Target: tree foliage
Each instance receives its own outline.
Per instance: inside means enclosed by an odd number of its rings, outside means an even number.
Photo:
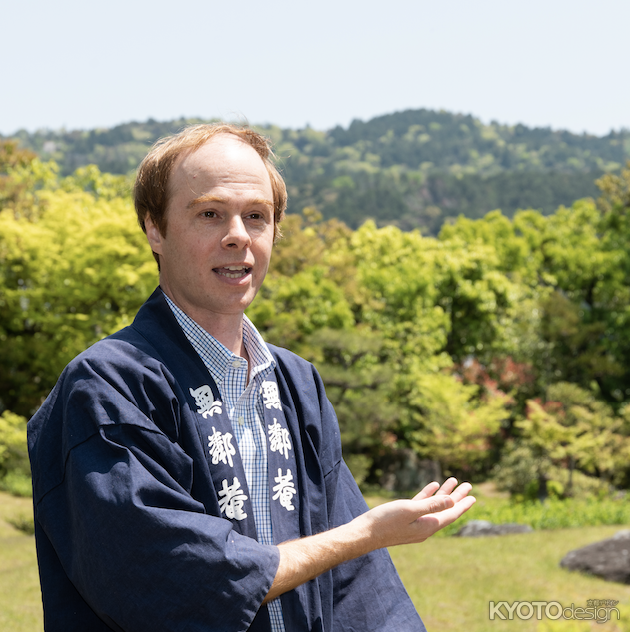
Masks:
[[[121,197],[121,177],[100,174],[95,167],[85,168],[68,178],[57,178],[55,169],[36,160],[31,167],[8,172],[18,181],[39,182],[40,188],[31,187],[15,204],[9,204],[0,211],[0,342],[2,349],[0,364],[0,407],[29,416],[54,384],[63,367],[76,355],[100,338],[115,331],[129,322],[158,278],[143,236],[135,224],[129,196]]]
[[[377,484],[393,455],[414,453],[419,458],[438,460],[444,472],[475,478],[488,477],[498,462],[501,479],[523,494],[525,477],[540,492],[573,493],[572,482],[598,479],[607,485],[629,486],[630,387],[630,267],[628,209],[630,169],[600,179],[600,201],[581,200],[548,216],[533,210],[520,211],[510,218],[496,210],[477,220],[463,217],[443,227],[438,238],[366,221],[355,231],[309,207],[284,221],[284,238],[277,243],[267,279],[248,313],[268,341],[289,348],[317,364],[338,414],[344,451],[351,463],[360,465],[362,479]],[[62,177],[57,166],[27,154],[15,161],[13,145],[5,147],[3,191],[13,191],[0,204],[0,410],[5,421],[29,416],[46,396],[66,363],[92,343],[128,323],[157,282],[155,263],[135,220],[127,176],[107,174],[90,165]],[[326,138],[311,130],[307,135],[314,154],[325,154]]]

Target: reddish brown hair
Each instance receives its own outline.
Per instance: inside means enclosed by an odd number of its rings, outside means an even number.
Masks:
[[[273,193],[275,238],[280,236],[279,224],[283,219],[287,201],[287,195],[285,183],[272,161],[273,153],[269,140],[251,129],[230,124],[219,123],[189,126],[177,134],[163,138],[155,144],[139,166],[133,191],[134,201],[138,221],[143,231],[146,232],[145,219],[148,214],[162,236],[166,236],[167,220],[166,211],[170,200],[169,179],[176,161],[185,153],[192,153],[218,134],[233,134],[253,148],[263,160],[270,178]],[[155,257],[159,264],[158,256],[154,253]]]

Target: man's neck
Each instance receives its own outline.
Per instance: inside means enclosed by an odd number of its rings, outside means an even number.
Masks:
[[[243,338],[243,320],[241,315],[237,325],[233,319],[225,319],[225,323],[213,318],[209,319],[205,323],[203,319],[198,320],[191,316],[203,328],[234,354],[249,360]]]
[[[245,359],[248,363],[247,380],[248,385],[250,380],[251,364],[248,353],[244,343],[243,332],[243,315],[241,314],[238,323],[238,327],[234,326],[237,321],[234,317],[228,318],[223,317],[218,319],[214,316],[205,323],[189,315],[192,318],[211,335],[233,353]]]
[[[220,314],[188,308],[180,303],[172,294],[162,288],[172,302],[188,316],[207,332],[233,353],[249,361],[243,338],[243,314]]]

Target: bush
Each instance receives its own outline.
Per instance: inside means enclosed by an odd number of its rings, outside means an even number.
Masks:
[[[557,529],[575,527],[630,524],[630,504],[625,498],[589,499],[550,499],[544,502],[534,501],[518,502],[496,499],[482,500],[461,518],[438,533],[453,535],[470,520],[487,520],[495,524],[516,523],[529,525],[534,529]]]
[[[9,493],[15,496],[24,497],[30,497],[32,494],[32,485],[31,476],[19,472],[13,471],[6,474],[0,481],[0,489]]]
[[[34,523],[34,519],[32,515],[20,515],[6,520],[17,529],[21,531],[27,535],[33,535],[35,530]]]
[[[0,488],[15,495],[26,496],[31,495],[30,466],[28,456],[26,427],[27,419],[10,411],[6,410],[0,416]]]
[[[554,465],[550,459],[544,456],[536,456],[527,444],[518,441],[506,447],[499,462],[493,471],[493,477],[499,490],[509,492],[514,501],[531,501],[539,498],[539,473],[544,471],[547,487],[547,495],[551,498],[606,498],[616,491],[607,482],[595,477],[587,475],[576,469],[570,474],[568,469]]]

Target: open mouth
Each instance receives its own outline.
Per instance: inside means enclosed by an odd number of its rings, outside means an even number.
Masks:
[[[228,278],[235,279],[243,277],[250,273],[252,269],[251,267],[244,266],[227,266],[219,268],[214,268],[215,272],[220,275]]]

